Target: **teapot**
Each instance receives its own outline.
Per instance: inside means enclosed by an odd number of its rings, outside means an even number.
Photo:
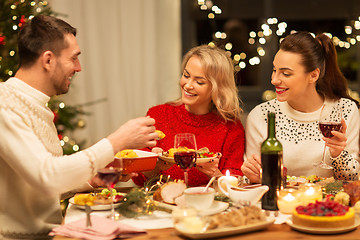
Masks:
[[[269,189],[270,188],[266,185],[257,184],[255,185],[251,185],[244,187],[235,187],[230,184],[225,178],[220,178],[218,181],[218,186],[221,192],[225,194],[228,197],[234,202],[250,202],[252,205],[257,203],[262,197]],[[223,188],[223,186],[226,186],[226,189]],[[225,181],[224,184],[221,182]]]

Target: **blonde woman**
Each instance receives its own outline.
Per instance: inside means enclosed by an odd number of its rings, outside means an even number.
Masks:
[[[184,56],[182,66],[182,75],[180,81],[181,97],[177,100],[150,108],[147,115],[155,119],[156,122],[155,127],[165,133],[166,137],[158,142],[157,146],[151,150],[154,152],[166,151],[174,147],[174,136],[178,133],[184,133],[186,132],[195,134],[198,149],[206,147],[212,152],[220,152],[222,156],[209,163],[198,163],[195,167],[190,169],[188,173],[189,179],[189,186],[193,186],[206,184],[210,177],[223,173],[228,169],[230,173],[242,175],[241,166],[243,162],[244,144],[244,129],[240,119],[242,111],[234,78],[234,72],[232,62],[225,52],[219,48],[202,45],[192,49]],[[132,180],[139,185],[142,185],[144,180],[152,175],[161,173],[174,179],[184,179],[183,171],[175,164],[164,164],[160,159],[156,170],[142,174]]]

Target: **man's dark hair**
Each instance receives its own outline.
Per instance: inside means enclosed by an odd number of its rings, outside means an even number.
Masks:
[[[38,15],[33,18],[23,27],[19,33],[18,38],[18,47],[20,62],[20,67],[29,67],[33,65],[39,57],[44,51],[51,51],[58,56],[63,49],[67,47],[67,44],[64,37],[67,34],[72,34],[76,37],[76,29],[69,24],[62,20],[52,16]]]

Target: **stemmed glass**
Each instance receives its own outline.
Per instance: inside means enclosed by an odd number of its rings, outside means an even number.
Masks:
[[[116,184],[121,176],[123,169],[123,162],[122,158],[115,158],[114,161],[109,164],[104,168],[98,170],[98,176],[104,183],[106,187],[110,190],[111,206],[111,212],[109,216],[107,217],[114,221],[119,218],[119,213],[115,213],[114,205],[113,200],[114,202],[113,195],[113,190]]]
[[[184,172],[184,178],[186,186],[188,186],[188,170],[194,166],[196,162],[197,156],[197,152],[196,154],[197,149],[195,135],[191,133],[179,133],[181,134],[176,134],[174,140],[174,149],[175,147],[174,159],[176,163]]]
[[[319,128],[322,133],[324,137],[330,138],[334,136],[331,132],[332,131],[341,131],[342,126],[341,123],[342,115],[342,111],[339,105],[337,104],[332,108],[326,108],[325,104],[324,104],[321,111],[319,122]],[[325,156],[326,146],[325,144],[322,159],[320,163],[315,163],[312,165],[325,169],[333,169],[333,167],[329,165],[325,162]]]

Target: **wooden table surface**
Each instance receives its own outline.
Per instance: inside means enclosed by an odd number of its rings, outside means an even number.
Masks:
[[[293,230],[286,224],[274,224],[263,230],[242,234],[225,237],[219,239],[230,240],[238,239],[245,240],[254,240],[258,239],[265,240],[287,240],[291,239],[322,240],[328,239],[333,240],[360,240],[360,228],[350,232],[346,233],[330,235],[316,235],[298,232]],[[130,238],[133,240],[154,240],[158,239],[175,240],[182,240],[187,238],[178,234],[174,228],[169,228],[165,229],[148,230],[147,234],[136,237]],[[56,236],[53,240],[68,240],[72,238],[69,238],[60,236]]]
[[[287,240],[291,239],[328,240],[360,240],[360,226],[356,229],[350,232],[338,234],[326,235],[320,235],[304,233],[293,230],[290,226],[284,223],[285,224],[274,224],[262,230],[258,231],[224,237],[219,239],[228,240],[240,239],[243,240],[255,240],[259,239],[264,240]],[[147,230],[147,234],[136,237],[129,238],[132,240],[154,240],[158,239],[175,240],[179,240],[190,239],[180,235],[174,228],[168,228],[164,229],[153,229]],[[53,240],[79,240],[79,239],[60,236],[55,236]],[[121,192],[127,192],[132,188],[119,188],[118,191]]]

